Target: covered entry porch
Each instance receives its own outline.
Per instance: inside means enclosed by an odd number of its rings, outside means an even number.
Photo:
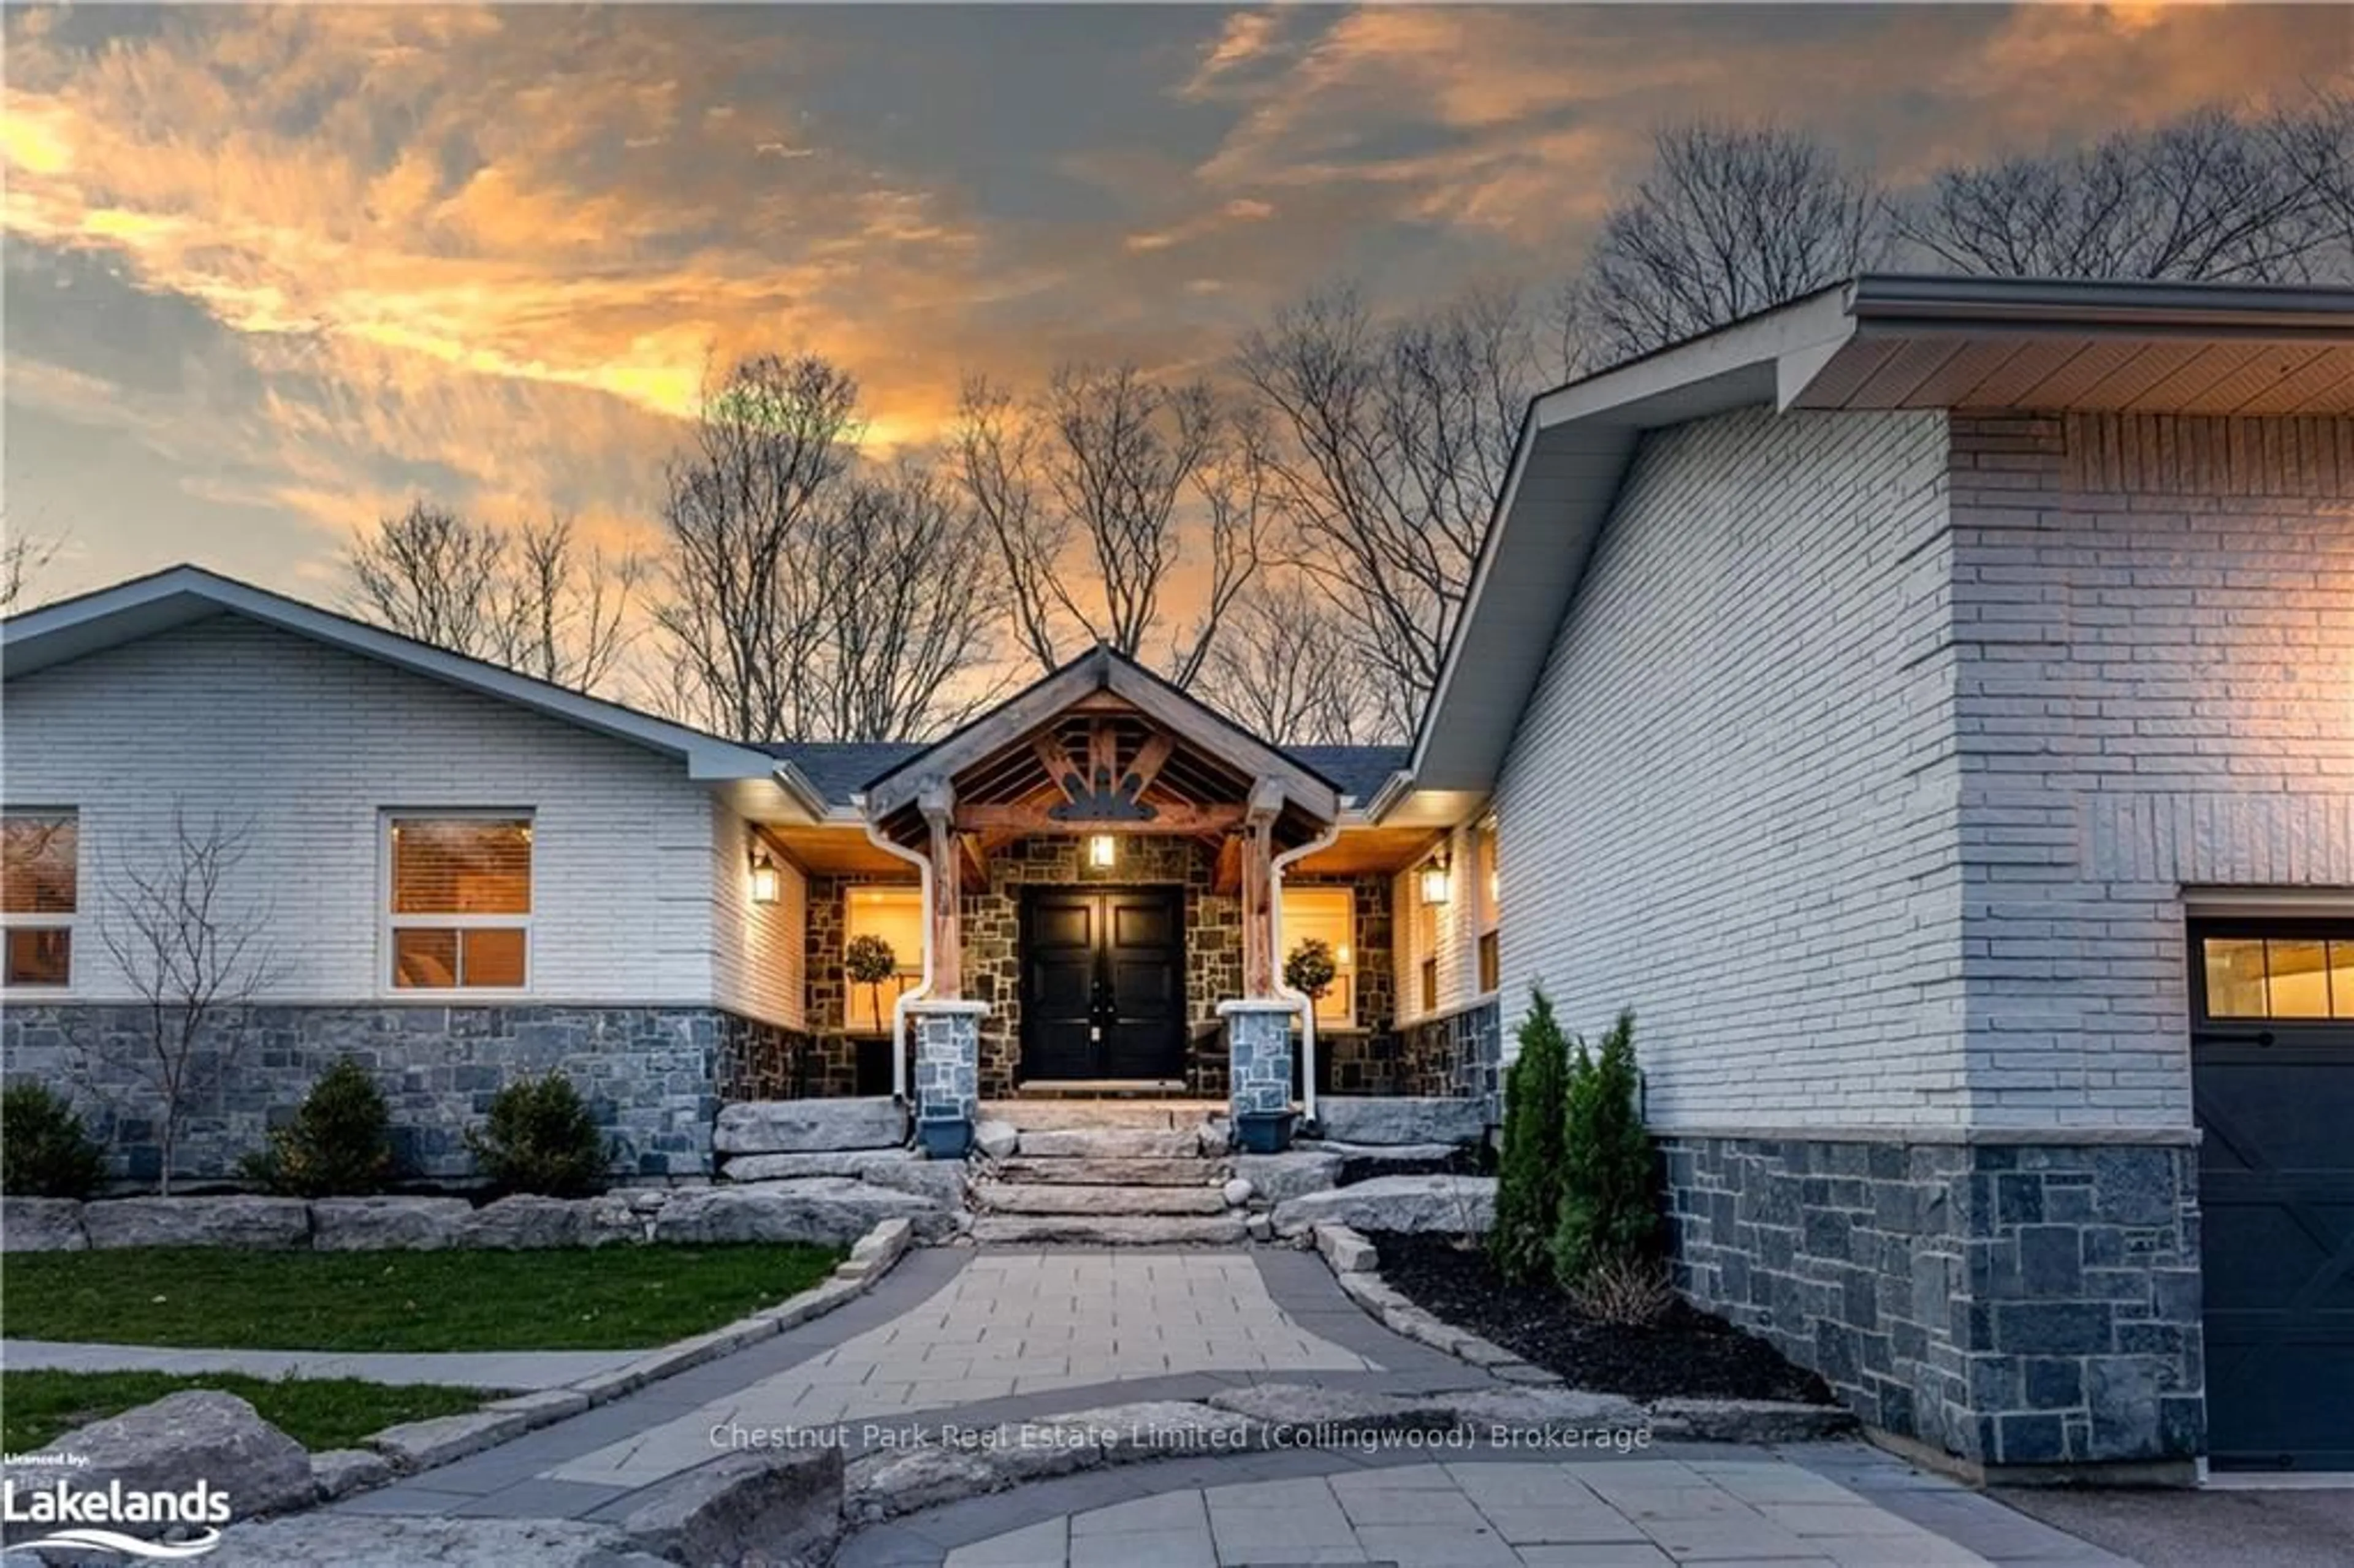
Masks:
[[[898,1082],[926,1121],[970,1120],[981,1093],[1149,1094],[1228,1098],[1238,1116],[1281,1116],[1293,1103],[1294,1021],[1312,1001],[1281,984],[1281,878],[1292,863],[1335,841],[1343,796],[1333,781],[1244,732],[1127,661],[1099,649],[871,782],[861,801],[868,842],[914,870],[921,893],[923,969],[894,1001],[894,1035],[914,1041],[913,1082]]]

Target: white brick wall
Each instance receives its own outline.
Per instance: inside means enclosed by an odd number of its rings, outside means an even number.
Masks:
[[[715,803],[711,886],[713,890],[713,965],[716,1005],[787,1028],[803,1028],[806,993],[804,959],[808,907],[808,882],[802,869],[770,851],[779,874],[779,897],[766,906],[751,900],[750,874],[754,844],[750,822],[724,805]]]
[[[1648,438],[1563,626],[1498,783],[1506,1052],[1533,984],[1548,990],[1566,1027],[1591,1034],[1632,1005],[1654,1123],[1665,1128],[1859,1123],[1956,1124],[1965,1119],[1952,651],[1947,640],[1946,422],[1940,413],[1772,415],[1761,410],[1718,417]]]
[[[237,892],[271,903],[273,944],[287,968],[273,1000],[345,1002],[382,995],[380,812],[384,808],[513,807],[535,811],[532,1000],[562,1002],[712,1004],[716,865],[721,836],[710,798],[676,760],[249,622],[224,616],[7,682],[4,796],[10,806],[72,806],[81,814],[81,930],[75,941],[75,994],[89,1000],[126,998],[92,927],[110,865],[166,838],[175,796],[200,821],[216,811],[253,820],[258,836]]]
[[[1965,898],[1968,1064],[1980,1121],[2004,1125],[2185,1124],[2190,1117],[2183,889],[2224,886],[2354,890],[2354,420],[1992,415],[1954,418],[1955,611],[1967,873]]]

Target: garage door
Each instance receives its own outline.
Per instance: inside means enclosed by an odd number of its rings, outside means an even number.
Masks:
[[[2200,1181],[2210,1450],[2216,1467],[2354,1469],[2354,921],[2200,922],[2192,927],[2194,1104],[2202,1136]]]

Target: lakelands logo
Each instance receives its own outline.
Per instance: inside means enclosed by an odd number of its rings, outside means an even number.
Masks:
[[[0,1480],[0,1520],[13,1536],[23,1526],[46,1527],[48,1532],[35,1539],[10,1541],[6,1550],[48,1548],[98,1551],[150,1560],[177,1560],[200,1557],[215,1550],[222,1541],[219,1528],[232,1517],[229,1498],[200,1478],[190,1488],[175,1490],[131,1490],[117,1479],[101,1488],[77,1488],[62,1478],[33,1486],[12,1478]],[[196,1532],[184,1541],[148,1541],[111,1526],[193,1527]]]

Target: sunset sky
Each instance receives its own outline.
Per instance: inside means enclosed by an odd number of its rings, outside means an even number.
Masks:
[[[1411,301],[1484,280],[1551,286],[1572,270],[1613,186],[1639,167],[1656,125],[1699,113],[1773,117],[1813,129],[1897,185],[1947,159],[2045,147],[2215,101],[2284,94],[2354,59],[2354,24],[2345,7],[1297,8],[1273,11],[1179,7],[123,8],[10,9],[5,19],[5,477],[9,524],[70,539],[42,591],[78,590],[183,558],[324,599],[347,532],[424,491],[493,519],[570,510],[602,537],[643,528],[708,355],[811,348],[838,359],[864,382],[877,446],[921,445],[938,429],[968,370],[1028,380],[1065,358],[1131,357],[1152,368],[1214,370],[1236,330],[1323,279],[1357,277],[1378,302]]]

